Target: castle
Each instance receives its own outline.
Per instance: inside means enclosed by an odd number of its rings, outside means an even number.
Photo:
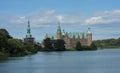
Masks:
[[[58,39],[64,40],[65,42],[65,47],[67,48],[71,48],[75,47],[77,42],[79,41],[80,42],[82,46],[90,46],[92,42],[92,34],[90,28],[88,28],[87,33],[80,33],[76,32],[72,33],[70,31],[70,33],[63,31],[65,30],[61,31],[60,23],[59,21],[56,35],[56,37],[53,37],[52,35],[51,39],[51,43],[52,41],[54,45],[54,42]],[[34,44],[35,43],[34,39],[31,34],[30,26],[30,22],[28,20],[27,33],[25,39],[24,37],[24,42],[27,43]],[[50,38],[46,33],[45,39],[48,38]]]
[[[60,39],[65,41],[65,47],[67,48],[71,48],[75,47],[77,42],[79,41],[80,42],[82,46],[90,46],[92,42],[92,34],[90,28],[88,28],[87,33],[80,33],[76,32],[72,33],[70,31],[70,33],[63,31],[65,30],[61,31],[60,23],[59,21],[56,35],[56,39],[55,37],[51,37],[51,40],[55,40]],[[45,38],[46,38],[50,37],[46,34]]]

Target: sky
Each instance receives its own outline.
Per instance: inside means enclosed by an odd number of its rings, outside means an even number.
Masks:
[[[46,33],[50,36],[55,35],[57,30],[58,25],[58,21],[60,21],[62,30],[64,29],[67,32],[82,32],[86,33],[88,28],[89,27],[90,27],[92,32],[93,38],[93,40],[107,39],[112,38],[119,38],[120,36],[120,4],[120,0],[78,0],[0,0],[0,28],[4,28],[8,30],[10,34],[11,35],[15,38],[23,39],[26,35],[27,22],[28,20],[30,21],[31,29],[32,36],[35,37],[36,41],[38,41],[38,42],[43,40]]]

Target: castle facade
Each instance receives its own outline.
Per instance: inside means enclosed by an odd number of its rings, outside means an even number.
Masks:
[[[79,41],[80,42],[82,46],[90,46],[92,42],[92,34],[90,29],[89,27],[86,33],[73,32],[72,34],[70,31],[70,33],[63,31],[65,30],[61,31],[60,23],[59,21],[56,35],[56,39],[55,37],[51,37],[52,40],[55,40],[60,39],[65,41],[65,47],[68,48],[74,48],[75,47],[77,42]],[[45,38],[48,38],[48,35],[46,34]]]

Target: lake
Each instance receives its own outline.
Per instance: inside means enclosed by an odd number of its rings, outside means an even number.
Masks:
[[[0,73],[120,73],[120,50],[118,49],[110,49],[108,50],[87,51],[74,51],[56,52],[38,52],[37,54],[29,56],[21,57],[10,57],[9,60],[5,61],[1,61],[0,64]]]

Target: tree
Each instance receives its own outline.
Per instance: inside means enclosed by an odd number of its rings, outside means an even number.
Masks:
[[[91,50],[97,50],[97,47],[93,42],[90,47],[91,47]]]
[[[51,42],[50,38],[46,38],[43,42],[44,46],[45,46],[43,50],[44,51],[53,51],[54,49]]]
[[[24,45],[22,41],[23,40],[17,39],[8,39],[8,45],[6,45],[10,48],[8,50],[10,54],[19,54],[24,52],[24,47],[23,49]]]
[[[79,51],[83,50],[82,49],[81,43],[78,41],[76,44],[76,45],[75,49]]]
[[[0,29],[0,33],[5,36],[6,36],[7,39],[12,38],[9,34],[7,30],[5,29]]]
[[[65,51],[66,49],[65,48],[65,44],[64,46],[65,42],[64,40],[57,39],[59,40],[56,40],[55,47],[56,51]]]
[[[36,53],[36,49],[35,49],[33,44],[28,43],[24,43],[25,54],[29,54]]]
[[[9,34],[7,30],[5,29],[0,29],[0,49],[4,48],[5,50],[8,49],[7,42],[8,39],[12,38]]]

